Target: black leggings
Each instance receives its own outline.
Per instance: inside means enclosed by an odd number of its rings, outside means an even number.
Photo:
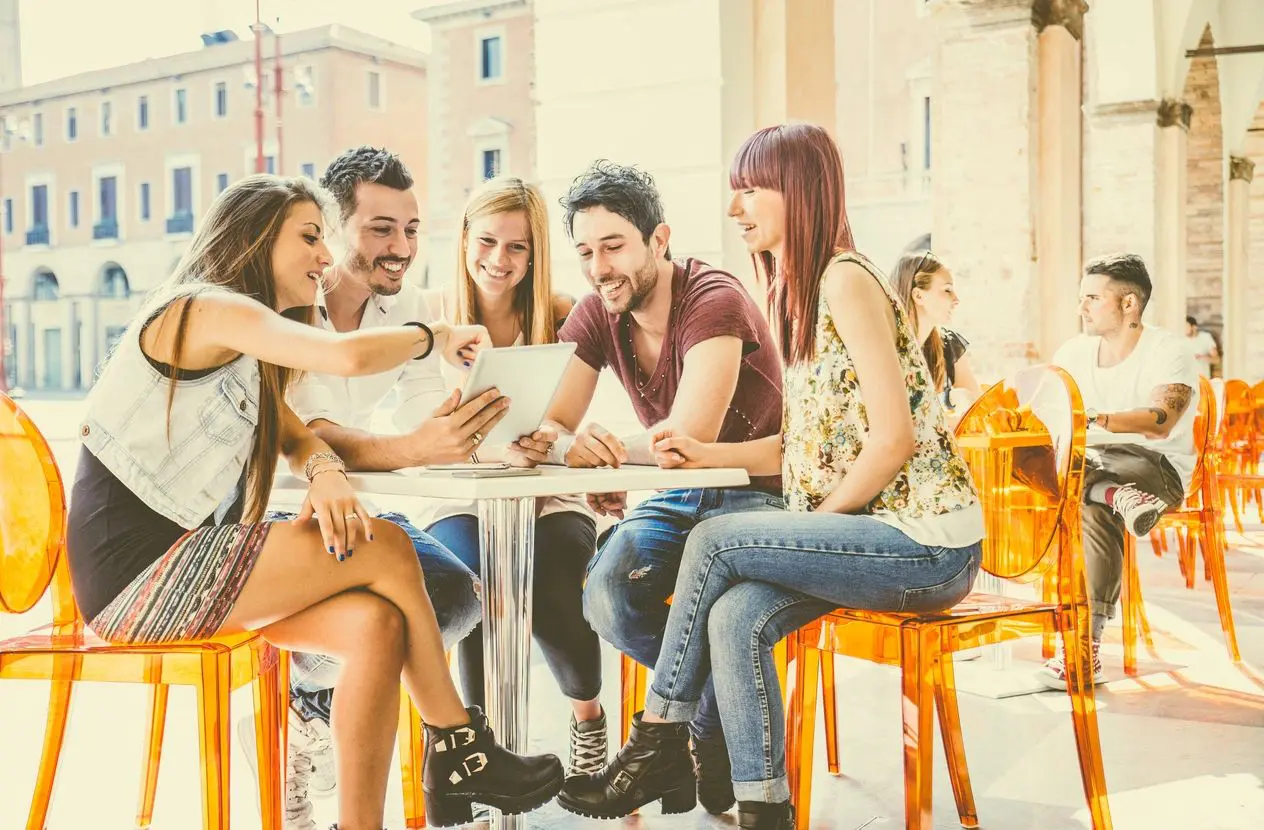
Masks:
[[[588,564],[595,551],[596,532],[594,519],[587,515],[567,510],[538,518],[536,524],[533,594],[533,634],[563,694],[572,700],[592,700],[599,695],[601,687],[600,640],[583,616],[582,590]],[[460,515],[440,520],[429,527],[428,532],[476,573],[480,570],[478,522],[476,516]],[[458,645],[460,664],[459,672],[466,704],[484,706],[484,657],[480,624]]]

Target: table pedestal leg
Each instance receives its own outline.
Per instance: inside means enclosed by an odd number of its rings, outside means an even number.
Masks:
[[[485,666],[485,696],[488,719],[499,741],[509,750],[521,753],[526,751],[528,743],[528,704],[529,670],[532,624],[532,594],[535,524],[535,497],[480,500],[479,504],[480,558],[482,581],[482,630]],[[522,816],[504,816],[492,809],[490,830],[517,830],[526,826]]]

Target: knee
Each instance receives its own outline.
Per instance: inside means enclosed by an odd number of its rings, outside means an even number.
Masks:
[[[423,578],[421,568],[413,542],[404,529],[390,521],[378,521],[373,524],[375,556],[380,556],[384,562],[393,568],[416,573],[418,580]]]
[[[359,599],[348,613],[344,623],[348,629],[356,631],[358,640],[383,656],[392,656],[402,662],[406,644],[406,629],[402,612],[390,601],[367,592],[362,592]]]
[[[761,609],[752,608],[749,602],[742,599],[740,591],[728,591],[713,604],[706,622],[709,646],[714,658],[727,662],[742,655],[751,653],[764,639],[764,625],[757,614]]]

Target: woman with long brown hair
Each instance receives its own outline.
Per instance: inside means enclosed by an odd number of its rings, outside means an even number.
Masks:
[[[959,332],[947,327],[959,302],[956,292],[953,274],[932,251],[905,252],[899,259],[893,274],[893,282],[918,339],[936,390],[951,409],[961,409],[980,394],[980,385],[967,358],[968,342]]]
[[[508,175],[486,181],[470,195],[462,215],[456,279],[453,288],[432,295],[431,308],[455,325],[482,325],[489,331],[492,348],[557,343],[557,333],[576,301],[552,290],[547,207],[539,187]],[[600,640],[583,616],[582,591],[587,565],[596,548],[596,521],[578,496],[540,499],[536,524],[533,634],[572,709],[568,770],[572,773],[595,772],[604,767],[607,755],[607,723],[598,699],[601,686]],[[429,533],[477,573],[480,566],[477,512],[474,505],[452,500],[432,500],[421,510]],[[461,685],[467,702],[481,703],[484,692],[482,633],[478,627],[459,644]],[[555,434],[544,428],[512,448],[484,447],[479,450],[480,459],[499,460],[511,452],[528,453],[532,463],[545,463]],[[454,369],[450,375],[453,386],[464,383],[463,373]]]
[[[447,672],[442,643],[411,541],[395,524],[374,521],[350,488],[342,461],[297,418],[285,403],[285,390],[297,372],[318,371],[354,376],[376,373],[439,348],[450,361],[464,362],[487,339],[484,329],[422,322],[339,335],[296,321],[309,315],[330,256],[324,241],[326,195],[305,180],[256,175],[234,184],[216,198],[176,271],[151,297],[110,356],[88,399],[82,449],[68,520],[68,548],[76,598],[89,627],[106,640],[131,643],[175,642],[254,630],[282,648],[336,655],[345,663],[333,715],[342,830],[381,829],[401,677],[428,728],[425,802],[432,822],[440,825],[468,821],[473,799],[517,813],[547,801],[560,784],[561,764],[553,756],[521,757],[498,748],[481,712],[464,708]],[[302,510],[294,522],[266,523],[263,518],[279,454],[311,483]],[[472,753],[483,753],[482,766],[464,764]]]
[[[966,466],[956,450],[908,318],[882,274],[854,248],[845,208],[841,157],[827,131],[814,125],[796,124],[761,129],[741,146],[730,170],[733,216],[767,286],[770,311],[785,368],[782,434],[740,444],[708,444],[672,435],[660,435],[654,448],[663,467],[744,467],[752,476],[781,474],[787,511],[734,514],[700,523],[688,537],[651,690],[626,745],[602,775],[568,779],[558,802],[574,812],[610,818],[661,798],[665,812],[692,807],[692,783],[688,778],[687,723],[695,714],[707,674],[713,676],[732,767],[740,827],[788,830],[794,826],[786,776],[784,718],[771,649],[786,634],[835,607],[924,612],[950,607],[967,594],[979,566],[983,516]]]

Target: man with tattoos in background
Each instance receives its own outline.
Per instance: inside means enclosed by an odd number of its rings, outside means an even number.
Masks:
[[[1143,324],[1142,315],[1152,293],[1152,284],[1143,260],[1135,254],[1117,254],[1089,261],[1080,285],[1079,307],[1084,333],[1061,346],[1051,362],[1069,372],[1080,388],[1090,429],[1145,436],[1139,443],[1105,446],[1087,451],[1082,522],[1087,584],[1092,618],[1092,680],[1101,681],[1100,639],[1107,620],[1114,615],[1121,587],[1125,531],[1138,538],[1147,535],[1165,511],[1182,503],[1196,463],[1193,429],[1199,385],[1197,367],[1182,336]],[[1051,688],[1065,689],[1065,663],[1061,654],[1045,664],[1040,674]]]

